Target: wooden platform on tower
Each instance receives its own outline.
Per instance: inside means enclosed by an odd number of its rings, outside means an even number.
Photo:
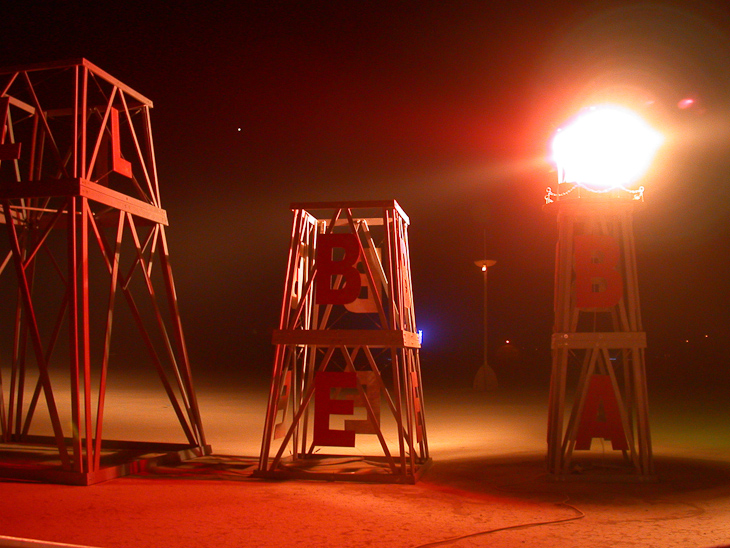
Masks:
[[[276,351],[259,464],[254,475],[265,478],[296,478],[372,482],[415,483],[430,463],[419,358],[420,343],[414,313],[408,241],[409,220],[396,201],[375,201],[291,204],[294,214],[288,264],[279,328],[272,334]],[[339,448],[334,454],[328,448]]]
[[[167,215],[161,204],[150,121],[151,101],[83,58],[76,60],[0,69],[0,223],[6,236],[4,249],[0,248],[0,288],[7,304],[0,324],[8,339],[1,342],[0,387],[0,476],[84,485],[116,477],[160,459],[182,459],[211,452],[204,438],[179,311],[166,235]],[[180,426],[181,443],[158,443],[104,439],[104,419],[109,373],[123,369],[130,378],[140,366],[156,371]],[[111,334],[132,331],[123,342]],[[36,427],[48,429],[51,435],[33,433]]]
[[[649,425],[645,364],[646,337],[641,321],[633,228],[633,212],[644,204],[638,195],[622,195],[588,193],[584,196],[559,199],[547,205],[557,214],[559,234],[557,246],[555,280],[555,319],[552,346],[553,356],[548,419],[548,469],[553,478],[560,480],[642,481],[655,480]]]

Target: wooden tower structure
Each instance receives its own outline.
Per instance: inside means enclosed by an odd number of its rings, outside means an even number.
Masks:
[[[327,479],[381,482],[415,483],[430,462],[427,439],[419,357],[420,344],[414,313],[408,241],[408,218],[396,201],[363,201],[353,202],[291,204],[294,215],[287,273],[279,327],[272,336],[276,351],[259,465],[255,473],[258,477]],[[337,446],[337,453],[326,451]]]
[[[638,191],[620,189],[599,193],[575,186],[560,194],[554,194],[548,189],[547,208],[557,214],[558,234],[555,274],[555,317],[552,341],[552,368],[549,403],[548,436],[548,469],[555,479],[598,478],[647,480],[654,477],[648,410],[645,364],[646,337],[641,320],[633,226],[633,213],[643,205],[643,188]]]
[[[0,288],[4,293],[2,360],[0,364],[0,475],[71,484],[89,484],[119,476],[155,458],[182,458],[209,452],[203,433],[179,312],[166,235],[167,215],[161,204],[150,121],[151,101],[85,59],[0,69],[0,208],[4,247],[0,260]],[[181,427],[181,443],[154,443],[106,440],[103,427],[109,372],[130,366],[114,361],[125,349],[135,352],[132,360],[146,362],[157,372]],[[132,329],[123,349],[115,345],[114,334]],[[47,430],[44,434],[34,433],[35,424]],[[121,307],[126,315],[114,322]]]

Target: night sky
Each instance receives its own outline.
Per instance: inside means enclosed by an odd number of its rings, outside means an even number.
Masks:
[[[3,8],[0,66],[84,57],[154,101],[153,128],[163,203],[171,220],[168,234],[186,335],[195,370],[263,376],[271,367],[270,331],[277,325],[291,220],[289,205],[293,201],[397,199],[411,218],[411,251],[417,319],[426,339],[421,361],[426,379],[444,373],[466,386],[481,362],[482,276],[473,261],[484,257],[484,231],[488,257],[499,262],[489,273],[490,344],[498,374],[513,384],[548,378],[556,220],[543,210],[545,189],[557,179],[549,161],[549,142],[556,129],[582,106],[614,99],[638,108],[668,140],[645,181],[647,209],[635,219],[644,330],[649,334],[649,377],[730,379],[727,340],[730,334],[730,9],[725,2],[669,2],[309,1],[209,2],[116,2],[16,2]],[[505,359],[499,349],[508,338],[520,352],[520,359]],[[687,97],[695,101],[689,109],[678,106]]]

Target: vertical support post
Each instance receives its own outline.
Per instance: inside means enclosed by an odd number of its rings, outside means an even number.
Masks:
[[[74,471],[79,473],[83,472],[82,449],[80,433],[81,417],[80,389],[79,328],[78,261],[77,198],[73,196],[68,198],[67,217],[67,289],[68,295],[69,357],[71,393],[72,446]]]
[[[83,383],[84,387],[84,419],[83,432],[85,444],[85,460],[84,468],[87,473],[93,471],[95,459],[93,453],[91,387],[91,358],[90,309],[89,262],[89,228],[88,205],[86,197],[77,198],[79,216],[81,221],[81,244],[80,248],[81,262],[82,311],[81,311]],[[79,424],[79,434],[83,431]]]

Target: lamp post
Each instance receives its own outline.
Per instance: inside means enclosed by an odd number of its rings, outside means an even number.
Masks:
[[[474,261],[476,266],[483,272],[483,362],[474,378],[473,389],[480,391],[494,390],[498,388],[498,383],[496,375],[492,368],[488,364],[488,268],[496,264],[495,260],[482,259]]]
[[[633,113],[619,106],[593,107],[582,113],[557,134],[553,142],[553,156],[558,169],[558,193],[548,189],[545,206],[556,213],[559,231],[556,258],[554,320],[552,343],[552,362],[548,418],[548,470],[554,477],[565,479],[579,471],[600,476],[608,470],[613,478],[617,469],[628,471],[623,477],[645,479],[653,476],[653,461],[649,428],[645,365],[646,336],[642,329],[632,223],[634,211],[643,205],[643,187],[634,187],[649,166],[663,138]],[[576,452],[589,452],[594,439],[610,441],[612,450],[621,452],[621,457],[608,464],[604,446],[598,466],[587,454],[578,464]],[[577,375],[569,375],[569,364],[577,364]],[[575,393],[571,403],[567,398],[569,392]],[[570,411],[567,425],[565,419],[567,407]]]

